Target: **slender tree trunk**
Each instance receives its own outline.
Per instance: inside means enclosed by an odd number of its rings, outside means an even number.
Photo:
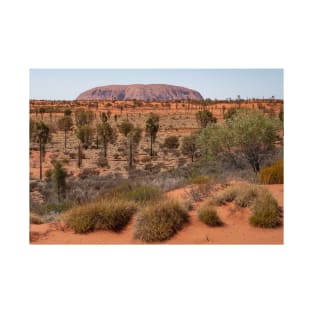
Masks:
[[[103,153],[105,160],[107,157],[107,143],[105,138],[103,138]]]
[[[153,136],[151,133],[150,138],[150,156],[153,156]]]
[[[39,154],[40,170],[40,180],[42,180],[42,146],[41,139],[39,139]]]
[[[129,145],[129,169],[132,168],[133,162],[133,149],[132,140],[130,140]]]
[[[78,148],[78,161],[77,165],[78,163],[78,168],[82,167],[81,166],[81,162],[82,164],[81,159],[81,143],[79,143]]]
[[[64,129],[64,147],[66,151],[67,138],[66,133],[66,129]]]
[[[60,202],[60,186],[58,182],[57,185],[57,192],[58,198],[58,202]]]

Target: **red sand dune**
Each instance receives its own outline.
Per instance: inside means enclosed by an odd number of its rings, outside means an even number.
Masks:
[[[169,240],[162,242],[162,244],[283,244],[283,226],[273,229],[262,229],[250,226],[248,220],[250,213],[249,208],[236,210],[234,204],[228,204],[218,208],[218,213],[225,224],[223,227],[213,228],[207,226],[199,221],[196,210],[190,211],[190,223]],[[36,244],[143,244],[143,241],[133,239],[134,217],[127,227],[120,233],[115,233],[107,231],[98,231],[86,234],[76,234],[71,230],[67,229],[63,229],[62,225],[54,223],[38,225],[30,224],[30,242]],[[264,185],[273,195],[277,200],[280,206],[283,207],[283,185]],[[169,197],[182,198],[189,187],[185,187],[168,193]]]

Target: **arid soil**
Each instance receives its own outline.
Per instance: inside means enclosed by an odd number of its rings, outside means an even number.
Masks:
[[[209,227],[204,224],[198,219],[196,209],[200,203],[195,203],[193,210],[189,211],[190,219],[190,223],[168,241],[159,242],[162,244],[283,244],[283,226],[273,229],[263,229],[254,227],[249,225],[248,218],[251,213],[249,209],[238,209],[232,204],[225,205],[218,208],[218,213],[225,225],[221,227]],[[135,216],[129,224],[121,233],[115,233],[107,231],[98,231],[86,234],[75,234],[72,230],[64,229],[63,225],[56,223],[38,225],[30,224],[30,242],[33,244],[143,244],[144,242],[134,239],[133,235]],[[264,185],[274,196],[283,210],[283,185]],[[186,187],[169,192],[168,196],[173,198],[182,199],[190,187]]]

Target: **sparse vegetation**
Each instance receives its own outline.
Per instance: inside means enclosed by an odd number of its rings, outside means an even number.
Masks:
[[[283,160],[275,161],[283,158],[282,121],[283,103],[265,99],[253,102],[241,99],[222,101],[217,100],[164,102],[155,100],[145,101],[112,99],[111,103],[92,101],[53,101],[50,106],[41,100],[33,106],[31,100],[30,139],[30,164],[31,174],[30,203],[30,223],[47,223],[62,220],[78,234],[103,229],[117,232],[125,228],[134,214],[135,222],[134,237],[147,242],[168,240],[188,222],[188,209],[191,216],[197,213],[201,221],[212,226],[229,225],[224,228],[226,232],[232,227],[227,219],[238,218],[247,219],[251,211],[250,224],[257,227],[275,227],[281,224],[281,211],[262,188],[248,183],[260,183],[264,184],[283,183]],[[188,200],[181,203],[167,198],[165,192],[184,187],[168,195]],[[279,186],[270,186],[274,191],[283,189]],[[228,187],[215,195],[216,189]],[[236,181],[242,181],[246,183],[231,185]],[[223,207],[216,208],[228,202],[234,202]],[[41,144],[39,139],[40,127],[42,131]],[[205,202],[198,208],[199,200]],[[40,181],[43,172],[46,179]],[[223,214],[229,210],[229,216]],[[218,215],[219,211],[223,220]]]

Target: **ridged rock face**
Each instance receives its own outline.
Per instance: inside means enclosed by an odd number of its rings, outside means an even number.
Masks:
[[[203,100],[203,99],[200,93],[194,90],[183,87],[161,84],[134,84],[132,85],[112,85],[94,88],[86,91],[80,94],[77,98],[77,100],[131,100],[133,99],[150,101],[153,100],[163,101],[174,100],[190,99],[195,100]]]

